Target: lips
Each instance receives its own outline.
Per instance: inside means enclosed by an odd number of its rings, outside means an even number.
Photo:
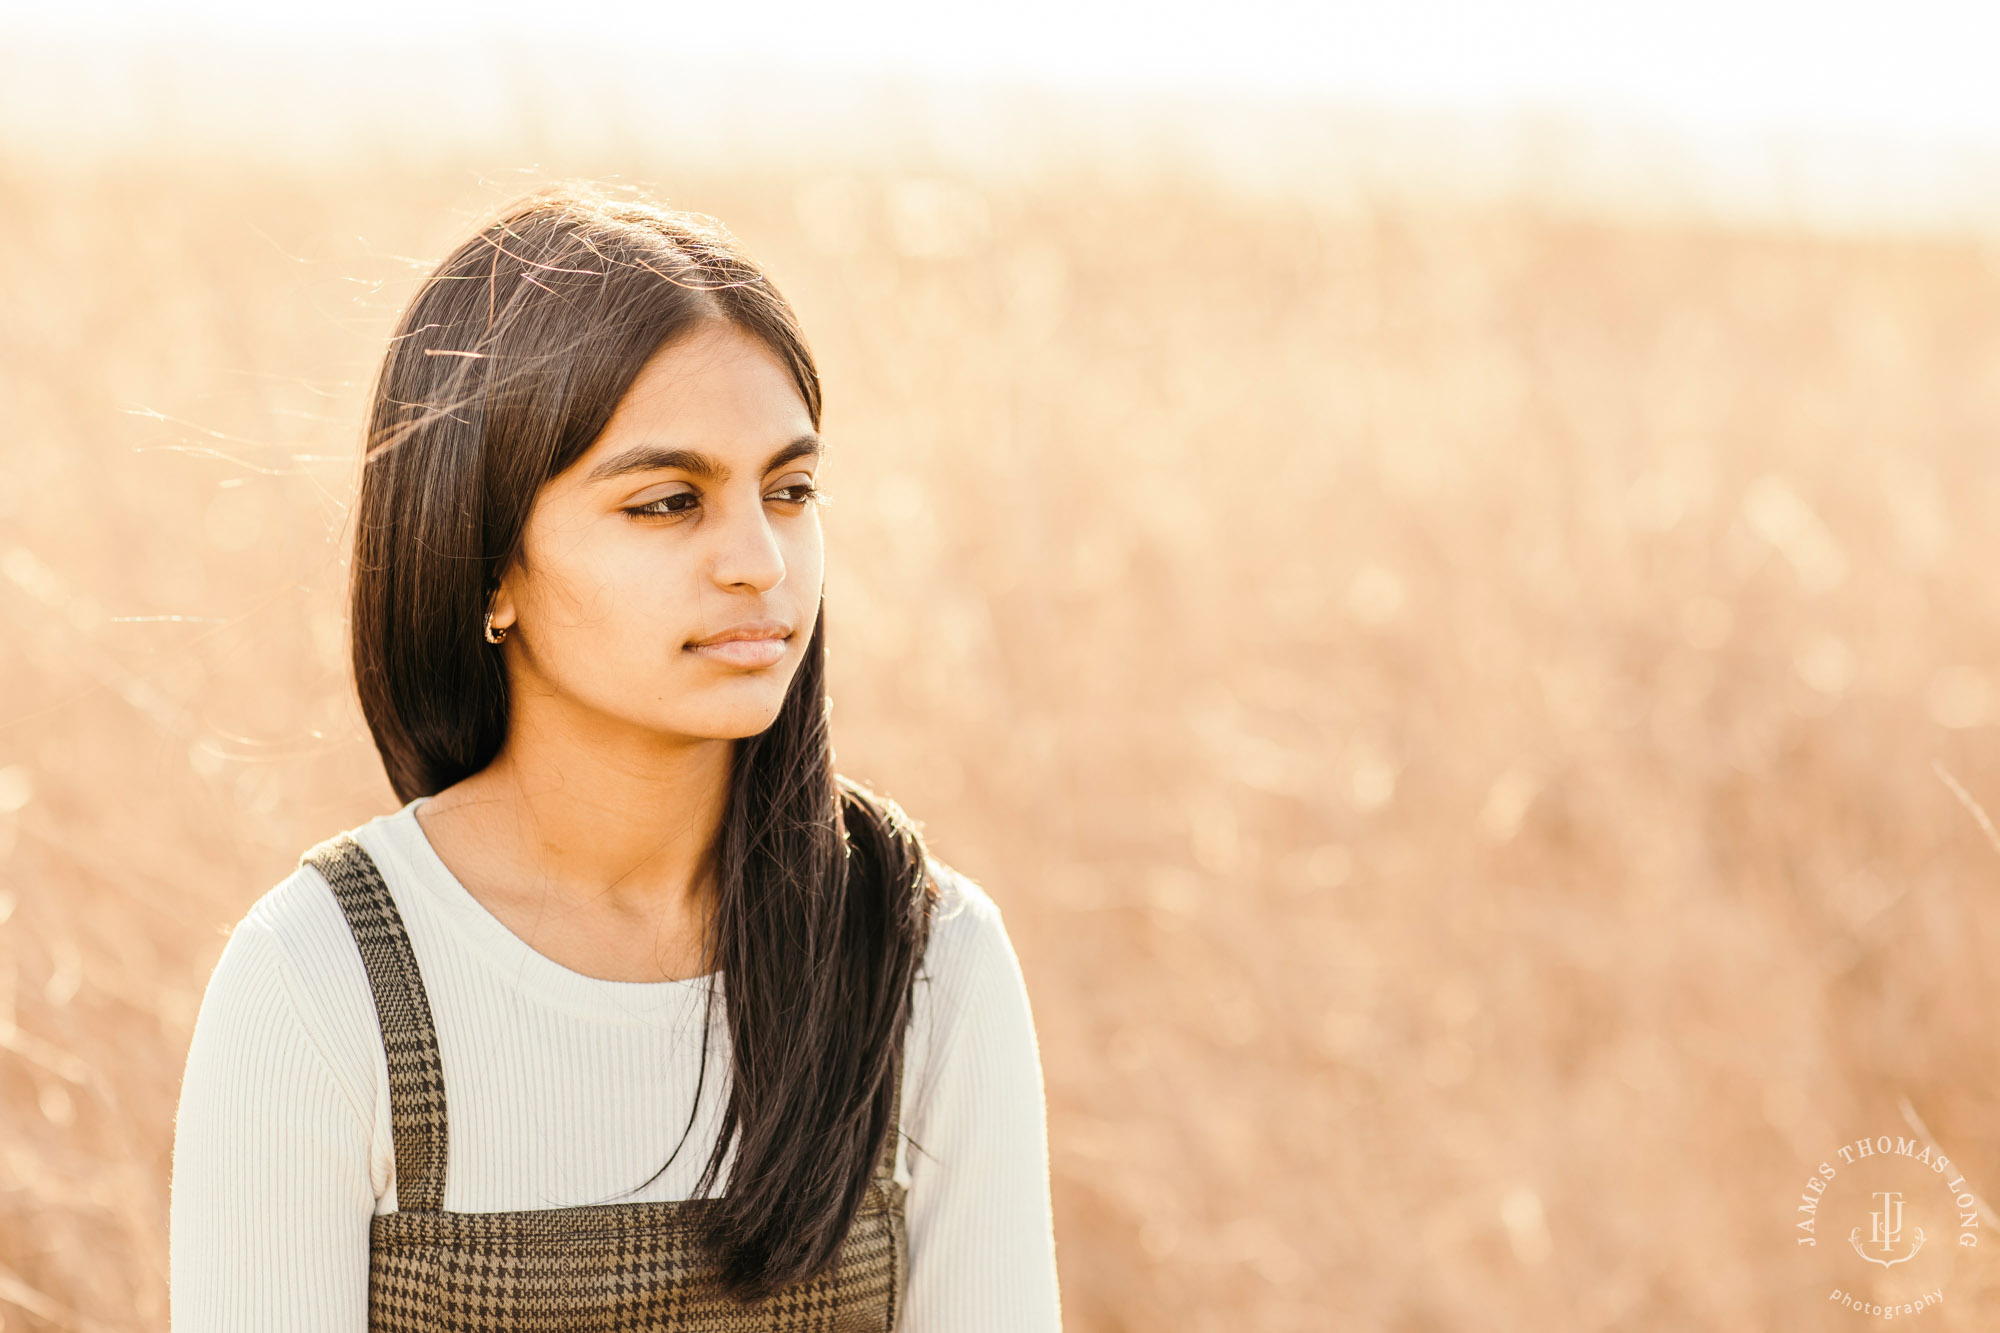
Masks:
[[[778,621],[762,620],[738,624],[686,644],[684,650],[726,666],[753,670],[771,666],[783,658],[791,631],[790,627]]]
[[[790,626],[778,620],[764,619],[743,622],[697,640],[689,641],[688,647],[703,647],[728,642],[761,639],[785,639],[793,632]]]

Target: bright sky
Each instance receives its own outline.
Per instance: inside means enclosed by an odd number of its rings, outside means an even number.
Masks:
[[[946,78],[1026,79],[1063,85],[1243,90],[1442,108],[1501,106],[1631,114],[1700,131],[1743,128],[2000,139],[2000,1],[1846,0],[1492,0],[1311,0],[1244,0],[1203,4],[1159,0],[1020,0],[975,6],[932,0],[731,0],[703,5],[576,0],[348,0],[333,7],[290,0],[61,0],[0,0],[0,30],[216,33],[254,39],[441,37],[472,34],[654,45],[675,59],[701,54],[731,65],[765,58],[830,74],[886,71]]]

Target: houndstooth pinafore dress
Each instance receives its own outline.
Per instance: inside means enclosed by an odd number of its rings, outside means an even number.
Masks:
[[[344,832],[302,855],[330,884],[353,932],[371,983],[387,1055],[399,1210],[371,1219],[369,1333],[596,1333],[682,1330],[705,1333],[893,1333],[900,1315],[907,1269],[906,1188],[894,1179],[896,1132],[889,1136],[859,1214],[828,1271],[752,1305],[729,1299],[716,1281],[696,1224],[714,1199],[620,1203],[505,1212],[452,1212],[442,1209],[447,1155],[446,1101],[438,1045],[427,998],[404,924],[374,859]],[[890,1125],[900,1125],[900,1069]]]

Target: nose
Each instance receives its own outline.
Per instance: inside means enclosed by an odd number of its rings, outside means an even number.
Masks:
[[[715,546],[710,556],[711,578],[721,587],[768,592],[783,580],[786,570],[784,555],[772,525],[762,506],[753,500],[748,506],[733,506],[725,521],[713,526]]]

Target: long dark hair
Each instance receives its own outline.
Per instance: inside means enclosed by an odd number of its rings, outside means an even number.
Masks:
[[[373,388],[352,563],[352,660],[361,705],[395,792],[403,802],[439,791],[487,766],[508,733],[509,697],[502,659],[481,637],[487,601],[518,551],[536,492],[588,449],[651,354],[712,321],[727,321],[762,340],[791,371],[816,430],[822,417],[819,374],[792,309],[736,241],[713,220],[564,185],[514,204],[454,250],[422,284],[402,314]],[[705,949],[709,970],[723,973],[734,1068],[720,1131],[695,1193],[711,1193],[733,1136],[738,1137],[728,1192],[704,1215],[726,1288],[748,1301],[825,1271],[854,1220],[885,1144],[912,991],[938,890],[918,828],[894,802],[834,773],[828,724],[824,606],[776,721],[763,733],[737,741],[721,832],[711,853],[719,894]]]

